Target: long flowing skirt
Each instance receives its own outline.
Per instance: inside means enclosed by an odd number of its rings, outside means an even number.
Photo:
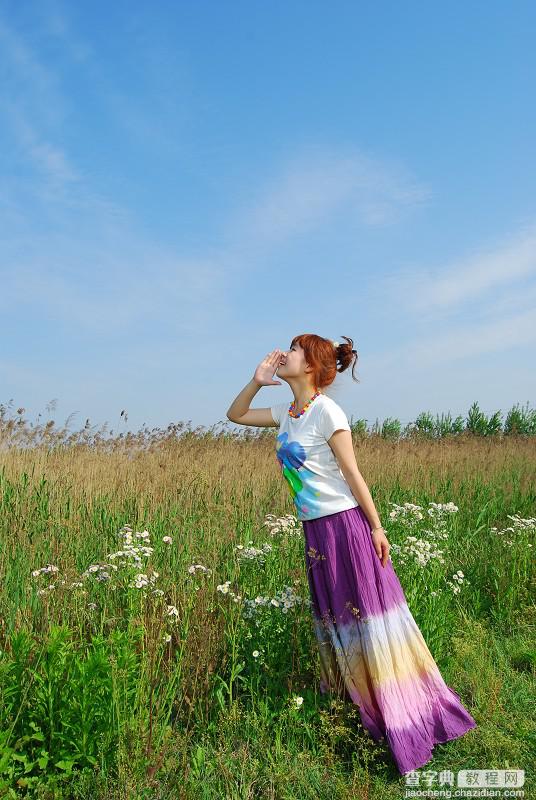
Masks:
[[[361,508],[357,506],[348,510],[302,522],[305,536],[305,555],[312,606],[313,623],[320,654],[320,692],[344,696],[358,705],[362,724],[376,741],[386,740],[398,770],[402,774],[421,767],[431,759],[434,745],[457,738],[476,726],[476,722],[462,704],[459,695],[446,684],[409,609],[399,580],[389,558],[384,568],[372,543],[370,522]]]

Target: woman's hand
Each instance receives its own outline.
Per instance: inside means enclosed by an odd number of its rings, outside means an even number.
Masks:
[[[277,369],[282,355],[282,351],[277,349],[266,355],[266,356],[257,367],[254,374],[253,379],[259,386],[281,385],[281,381],[274,381],[272,377]]]
[[[389,555],[390,545],[383,530],[376,530],[371,535],[374,547],[377,554],[381,561],[382,567],[386,566]]]

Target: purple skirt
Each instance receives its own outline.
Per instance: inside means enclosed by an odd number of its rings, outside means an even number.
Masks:
[[[434,745],[457,738],[476,726],[476,722],[462,704],[459,695],[446,684],[408,607],[401,585],[389,559],[384,568],[373,546],[370,523],[361,507],[356,507],[315,519],[302,521],[305,537],[305,555],[315,633],[320,653],[320,691],[347,698],[358,705],[362,724],[376,741],[386,740],[400,774],[419,768],[431,760]]]

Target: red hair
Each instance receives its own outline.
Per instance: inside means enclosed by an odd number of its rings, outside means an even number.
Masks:
[[[312,369],[310,375],[314,386],[320,388],[330,385],[335,379],[337,372],[341,373],[353,363],[352,370],[352,377],[356,382],[360,382],[354,375],[354,369],[358,359],[357,353],[353,348],[353,340],[345,336],[341,337],[347,341],[341,343],[336,348],[331,340],[314,334],[301,334],[293,338],[291,346],[298,343],[303,350],[306,362]]]

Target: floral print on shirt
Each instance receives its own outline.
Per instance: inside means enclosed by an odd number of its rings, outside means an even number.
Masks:
[[[307,479],[315,474],[305,468],[306,452],[303,446],[297,441],[288,441],[288,432],[283,432],[278,435],[276,442],[276,454],[282,473],[288,484],[292,497],[300,518],[312,512],[320,511],[320,506],[316,498],[321,494],[309,488],[307,484]]]

